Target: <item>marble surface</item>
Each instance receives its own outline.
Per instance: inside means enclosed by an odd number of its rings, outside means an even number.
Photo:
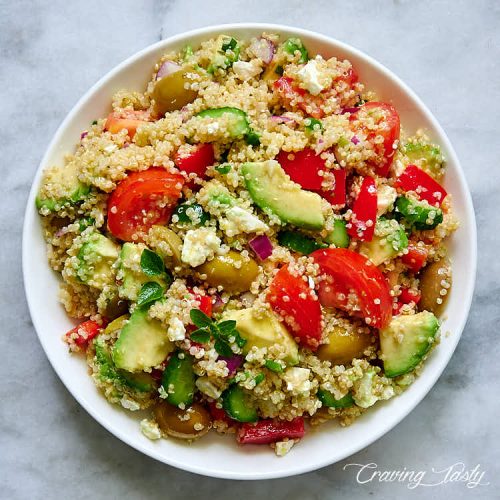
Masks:
[[[279,498],[296,499],[343,498],[498,498],[499,478],[500,353],[498,327],[500,321],[498,240],[499,167],[500,149],[498,118],[500,95],[500,2],[496,1],[359,1],[249,0],[216,1],[88,0],[84,2],[0,0],[0,110],[2,190],[0,224],[2,239],[0,301],[2,324],[0,345],[3,361],[0,366],[0,499],[170,498]],[[294,478],[242,484],[238,482],[198,477],[160,464],[125,445],[104,430],[72,398],[52,370],[38,342],[29,317],[22,284],[20,252],[23,211],[31,180],[43,153],[56,128],[75,102],[99,77],[134,52],[158,40],[195,27],[233,21],[277,22],[312,29],[341,39],[369,53],[402,77],[424,100],[447,131],[461,159],[473,196],[479,228],[479,264],[476,294],[467,327],[451,363],[427,398],[394,430],[363,451],[334,466]],[[451,482],[430,488],[408,489],[408,483],[369,482],[358,485],[354,468],[343,469],[345,463],[378,463],[378,470],[432,471],[463,461],[469,470],[480,464],[485,485],[470,489],[464,483]]]

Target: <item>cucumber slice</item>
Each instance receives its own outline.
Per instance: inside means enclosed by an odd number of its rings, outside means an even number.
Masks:
[[[317,393],[318,399],[322,402],[323,406],[334,408],[347,408],[352,406],[355,404],[352,395],[348,393],[340,399],[335,399],[334,395],[328,391],[321,389],[319,389]]]
[[[430,350],[439,329],[439,321],[430,311],[424,311],[413,315],[401,315],[394,317],[387,328],[380,330],[380,345],[384,367],[385,376],[391,378],[402,375],[411,371],[417,366],[428,351]]]
[[[281,231],[278,235],[278,241],[281,246],[284,246],[298,253],[305,254],[307,255],[318,249],[323,248],[328,245],[323,245],[318,243],[312,239],[305,236],[297,232],[289,231]]]
[[[196,203],[191,203],[183,203],[177,206],[173,214],[177,216],[179,225],[190,225],[201,226],[206,224],[210,218],[209,214],[204,211],[202,206]]]
[[[350,238],[347,232],[346,223],[343,219],[335,219],[333,230],[329,233],[325,239],[326,243],[333,244],[339,248],[347,248],[350,242]]]
[[[242,388],[235,384],[230,387],[222,394],[223,404],[223,408],[230,417],[240,422],[256,422],[258,418],[256,409],[249,406],[245,393]]]
[[[216,120],[220,119],[226,115],[230,121],[229,127],[228,127],[231,137],[236,138],[242,138],[251,131],[250,125],[246,113],[241,109],[233,107],[222,107],[220,108],[212,108],[204,110],[197,114],[196,116],[203,118],[207,117]]]
[[[317,119],[308,117],[304,121],[306,133],[312,133],[319,130],[323,132],[324,128],[321,121]]]
[[[396,201],[395,216],[399,219],[403,218],[409,225],[419,230],[426,230],[434,228],[443,221],[443,214],[440,208],[431,206],[430,204],[423,200],[419,201],[415,199],[404,196],[400,196]]]
[[[295,55],[297,51],[300,53],[300,57],[298,63],[302,64],[307,62],[309,59],[308,51],[307,50],[300,39],[301,38],[289,38],[283,43],[282,47],[285,52],[291,55]]]
[[[186,353],[178,351],[170,359],[162,377],[162,385],[168,395],[167,402],[175,406],[179,407],[183,404],[186,408],[191,405],[193,401],[194,393],[196,389],[195,382],[195,375],[193,369],[193,358]]]

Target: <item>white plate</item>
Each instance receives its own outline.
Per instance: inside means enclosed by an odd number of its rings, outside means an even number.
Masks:
[[[472,202],[459,161],[446,135],[431,113],[414,93],[390,71],[368,56],[345,44],[316,33],[278,25],[258,24],[237,24],[203,28],[164,40],[143,50],[116,67],[89,90],[66,117],[49,146],[35,177],[26,209],[23,236],[23,272],[27,298],[34,325],[47,356],[63,383],[84,408],[100,423],[121,440],[148,455],[173,466],[204,475],[235,479],[257,479],[283,477],[307,472],[339,461],[372,443],[396,425],[423,399],[443,371],[454,351],[466,321],[473,293],[476,270],[476,228]],[[381,100],[392,102],[399,111],[404,128],[411,133],[421,126],[427,129],[433,140],[441,146],[449,163],[444,186],[453,195],[454,209],[462,224],[448,243],[453,263],[453,286],[442,331],[452,333],[442,336],[442,342],[427,361],[422,374],[404,394],[382,404],[378,404],[350,427],[342,428],[332,422],[313,430],[285,457],[279,458],[266,446],[238,446],[232,438],[212,434],[191,445],[172,439],[153,442],[142,436],[138,423],[140,417],[109,404],[96,389],[87,373],[86,365],[81,356],[70,356],[60,336],[74,325],[58,302],[58,277],[49,268],[39,219],[34,202],[43,169],[54,164],[62,164],[64,153],[73,151],[82,130],[86,129],[91,121],[109,113],[112,94],[123,88],[142,91],[149,78],[154,64],[165,51],[178,50],[189,42],[193,45],[222,33],[244,38],[264,32],[301,37],[310,52],[350,59],[368,89],[376,90]]]

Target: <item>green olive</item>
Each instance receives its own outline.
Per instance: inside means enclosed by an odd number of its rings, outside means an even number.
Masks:
[[[321,345],[317,352],[317,356],[324,361],[330,361],[333,365],[350,363],[352,359],[363,356],[363,352],[372,344],[373,336],[368,333],[358,331],[357,329],[348,330],[340,326],[336,326],[328,333],[329,343]]]
[[[184,68],[161,78],[156,83],[152,94],[155,101],[155,110],[158,115],[162,116],[167,112],[178,110],[187,104],[195,100],[197,96],[197,92],[187,88],[188,84],[192,83],[186,76],[186,69]]]
[[[181,256],[182,240],[174,231],[164,226],[155,225],[150,229],[145,242],[168,263],[171,259],[173,265],[177,266],[181,265]]]
[[[162,432],[171,436],[183,439],[196,439],[206,434],[210,429],[212,425],[212,419],[209,412],[200,403],[195,403],[191,406],[183,410],[164,402],[160,402],[153,410],[154,417]]]
[[[436,262],[427,265],[423,270],[420,277],[420,283],[421,299],[419,303],[419,308],[421,311],[426,310],[431,312],[438,316],[440,315],[449,295],[452,283],[452,276],[451,265],[448,259],[444,258]]]
[[[196,268],[200,274],[207,276],[204,279],[209,285],[215,287],[222,286],[224,290],[233,293],[240,293],[248,290],[258,274],[259,269],[257,263],[252,258],[244,258],[237,252],[231,250],[225,255],[218,256]]]

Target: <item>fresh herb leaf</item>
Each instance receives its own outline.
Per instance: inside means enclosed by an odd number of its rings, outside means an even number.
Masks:
[[[228,342],[220,338],[215,341],[214,347],[217,352],[219,355],[229,357],[233,355],[233,352]]]
[[[163,260],[159,255],[152,251],[146,248],[142,251],[140,263],[142,271],[148,276],[156,276],[164,274],[166,272],[165,267]]]
[[[210,317],[209,317],[199,309],[191,309],[190,311],[190,315],[191,321],[199,328],[210,327],[214,324],[213,323]]]
[[[222,334],[227,333],[231,333],[235,330],[236,326],[236,321],[234,320],[228,320],[218,323],[217,326],[218,329]]]
[[[237,45],[237,40],[233,38],[232,37],[229,41],[222,44],[222,51],[226,52],[226,51],[235,49]]]
[[[238,331],[239,330],[234,330],[235,342],[236,343],[238,347],[242,348],[247,342],[247,340],[242,337]]]
[[[265,375],[263,373],[259,373],[254,379],[255,383],[255,385],[259,385],[265,378]]]
[[[283,368],[281,364],[278,362],[271,360],[266,360],[265,363],[266,368],[267,368],[272,371],[277,373],[281,373],[283,372]]]
[[[151,303],[163,297],[164,292],[163,287],[159,284],[155,282],[145,282],[142,286],[140,291],[138,295],[137,305],[140,306]]]
[[[229,173],[231,169],[231,165],[229,163],[225,163],[215,167],[215,170],[221,174],[225,175],[225,174]]]
[[[98,121],[97,123],[97,120],[93,120],[95,121],[92,121],[91,125],[97,125]]]
[[[81,232],[87,228],[95,223],[95,219],[91,217],[86,217],[78,220],[79,228],[80,232]]]
[[[208,343],[210,339],[210,332],[203,328],[199,328],[201,329],[196,330],[190,334],[190,338],[192,341],[204,344]]]
[[[274,71],[277,75],[282,76],[284,72],[284,69],[282,65],[277,65]]]
[[[259,146],[260,144],[260,134],[255,131],[251,129],[245,136],[245,141],[246,139],[247,144],[254,146]]]

